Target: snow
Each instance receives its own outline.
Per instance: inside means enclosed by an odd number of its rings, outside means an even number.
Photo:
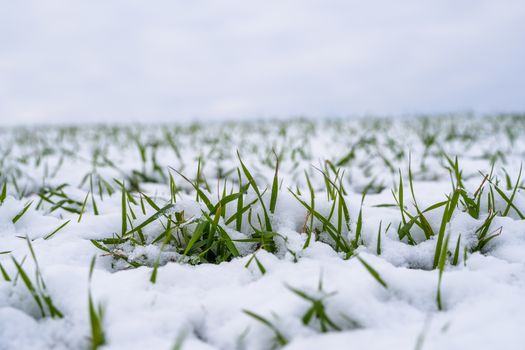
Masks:
[[[90,199],[79,223],[78,215],[44,204],[37,209],[43,178],[46,185],[70,184],[63,191],[81,203],[90,190],[88,181],[80,186],[83,176],[92,170],[93,149],[103,149],[116,167],[99,166],[96,172],[111,182],[143,168],[156,183],[149,182],[140,188],[161,207],[170,199],[169,181],[153,171],[151,156],[144,165],[129,134],[137,135],[144,141],[162,140],[166,126],[120,128],[113,140],[109,129],[95,127],[81,128],[77,134],[62,133],[57,129],[2,129],[0,186],[8,179],[8,196],[0,206],[0,253],[0,262],[12,280],[16,273],[11,256],[21,263],[32,280],[35,269],[25,237],[31,239],[47,291],[65,318],[41,317],[37,305],[19,276],[16,282],[0,279],[0,349],[89,349],[90,325],[88,310],[88,291],[104,308],[103,326],[108,343],[100,349],[170,349],[183,338],[183,349],[270,349],[276,346],[274,331],[243,311],[247,310],[268,319],[289,342],[283,349],[355,348],[378,349],[415,349],[419,341],[422,349],[521,349],[525,336],[521,329],[525,321],[525,222],[514,209],[503,215],[506,203],[495,193],[498,212],[488,231],[502,230],[480,251],[469,252],[465,262],[462,249],[472,250],[477,244],[477,231],[488,215],[486,202],[478,219],[458,207],[448,227],[450,256],[461,234],[459,263],[446,265],[441,287],[443,310],[437,310],[438,270],[432,268],[437,236],[427,239],[415,225],[411,232],[417,244],[411,245],[397,236],[397,228],[402,219],[398,208],[380,205],[395,203],[390,190],[397,188],[400,168],[404,178],[405,204],[410,212],[414,212],[407,176],[410,151],[416,198],[421,209],[446,199],[453,189],[437,145],[423,161],[424,149],[417,132],[421,127],[437,127],[440,145],[452,155],[458,155],[467,189],[473,193],[479,185],[492,166],[487,158],[478,158],[486,152],[505,154],[505,160],[497,160],[494,170],[504,185],[504,168],[515,183],[525,152],[525,142],[519,139],[512,143],[506,135],[504,125],[525,131],[523,119],[505,118],[484,119],[448,118],[429,120],[430,126],[418,120],[388,120],[379,130],[369,121],[305,121],[202,125],[196,132],[175,127],[181,160],[163,143],[155,156],[165,173],[169,164],[192,179],[196,178],[198,157],[203,155],[203,173],[211,187],[211,199],[220,198],[223,184],[215,178],[217,165],[227,169],[239,166],[235,153],[237,148],[262,189],[271,185],[274,170],[262,162],[274,146],[285,153],[279,169],[280,188],[275,212],[271,217],[277,249],[275,254],[259,248],[254,255],[264,268],[264,274],[252,259],[254,251],[252,243],[235,242],[242,256],[225,262],[194,264],[180,252],[162,248],[160,243],[152,242],[163,229],[162,217],[143,230],[147,244],[118,247],[130,258],[147,262],[136,269],[96,248],[89,240],[113,237],[121,231],[121,196],[117,186],[114,194],[95,195],[99,215],[95,215]],[[301,188],[301,198],[309,204],[309,193],[303,173],[307,170],[315,190],[316,210],[325,215],[331,212],[321,173],[310,166],[323,167],[324,159],[336,163],[360,137],[376,137],[379,147],[361,146],[349,165],[343,165],[351,225],[346,237],[354,239],[359,211],[363,214],[362,243],[349,259],[341,252],[336,252],[328,239],[312,240],[305,250],[307,211],[287,189]],[[305,325],[301,320],[311,304],[293,292],[294,288],[323,301],[328,316],[340,328],[323,333],[316,319]],[[195,191],[178,176],[177,185],[188,191],[179,193],[172,213],[184,213],[185,218],[199,218],[206,205],[195,201]],[[232,239],[249,238],[253,232],[247,222],[247,213],[240,232],[222,218],[218,221]],[[384,190],[368,193],[361,207],[361,190],[374,178],[384,182]],[[439,229],[444,207],[429,212],[427,218],[436,233]],[[449,126],[459,133],[472,131],[476,139],[459,138],[448,141],[444,138]],[[137,205],[132,222],[136,226],[156,212],[148,206],[144,215]],[[371,264],[387,285],[385,289],[355,256]],[[396,158],[394,149],[385,147],[389,138],[394,138],[406,153]],[[525,209],[525,195],[518,189],[514,202],[519,212]],[[150,282],[153,263],[161,255],[156,283]],[[98,256],[91,283],[87,284],[91,257]],[[34,203],[17,222],[11,221],[31,199]],[[16,174],[18,187],[27,189],[20,197],[9,179]],[[44,146],[53,151],[37,164],[36,159]],[[292,159],[292,149],[301,149],[308,157]],[[72,220],[49,239],[43,238],[67,220]],[[379,223],[382,227],[380,256],[376,251]],[[252,216],[264,214],[259,202],[253,206]],[[391,161],[395,169],[392,173],[377,152]],[[250,188],[244,203],[258,198]],[[235,212],[236,201],[227,204],[227,213]],[[270,201],[270,188],[263,194],[266,206]],[[76,150],[71,156],[64,156],[64,149]],[[191,235],[197,223],[186,224]],[[513,191],[502,185],[509,198]],[[322,229],[321,223],[315,219],[314,226]]]

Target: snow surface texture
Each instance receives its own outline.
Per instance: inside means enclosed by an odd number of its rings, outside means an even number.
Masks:
[[[525,199],[520,167],[525,155],[525,117],[515,116],[483,118],[454,117],[402,120],[375,119],[357,120],[221,123],[207,125],[53,128],[13,128],[0,130],[0,184],[7,192],[0,191],[0,349],[96,349],[98,338],[93,334],[93,319],[100,319],[103,336],[99,349],[378,349],[523,349],[525,316]],[[98,256],[90,284],[87,277],[93,256]],[[95,316],[88,311],[90,290]]]

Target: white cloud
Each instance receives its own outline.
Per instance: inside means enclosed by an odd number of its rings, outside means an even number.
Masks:
[[[394,114],[448,111],[471,109],[481,112],[525,109],[525,4],[522,0],[480,1],[431,0],[427,1],[233,1],[57,1],[6,1],[1,1],[0,26],[0,123],[151,120],[174,121],[196,117],[205,118],[264,116],[358,114],[369,112]]]

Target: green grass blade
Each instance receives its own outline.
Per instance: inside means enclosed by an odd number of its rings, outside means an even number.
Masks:
[[[63,223],[53,231],[49,234],[45,236],[44,237],[45,241],[46,240],[50,238],[69,223],[72,220],[67,220],[67,221]]]
[[[369,273],[373,276],[376,281],[386,289],[388,289],[388,287],[387,283],[383,280],[378,272],[369,264],[363,259],[361,257],[357,256],[357,258],[363,265]]]
[[[28,203],[27,203],[21,211],[12,219],[12,223],[15,224],[27,211],[32,204],[34,202],[32,201]]]

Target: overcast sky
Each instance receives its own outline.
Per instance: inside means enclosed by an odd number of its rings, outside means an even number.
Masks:
[[[180,1],[45,0],[26,1],[0,0],[0,124],[97,121],[185,121],[195,119],[245,118],[262,117],[358,115],[371,113],[395,115],[473,110],[482,113],[496,111],[525,111],[525,0],[338,1],[320,0],[211,1],[194,0]]]

